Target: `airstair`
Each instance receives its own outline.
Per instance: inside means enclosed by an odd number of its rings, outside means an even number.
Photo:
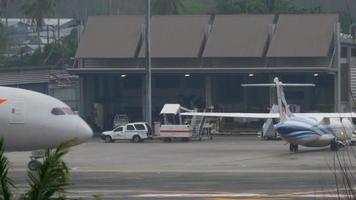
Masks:
[[[275,130],[273,126],[273,119],[267,119],[263,125],[262,128],[262,132],[261,137],[266,140],[269,139],[278,139],[279,137],[278,133]],[[275,104],[273,104],[272,109],[271,107],[270,113],[277,113],[278,111],[278,106]]]
[[[206,121],[206,117],[204,116],[193,116],[191,120],[191,121],[190,125],[192,130],[193,138],[198,138],[200,140],[205,136],[211,138],[209,130],[208,132],[205,126]]]

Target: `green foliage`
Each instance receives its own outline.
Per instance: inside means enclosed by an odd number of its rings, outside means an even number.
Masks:
[[[263,0],[219,0],[217,3],[216,9],[217,13],[222,14],[231,14],[250,13],[266,13],[266,7]]]
[[[11,188],[14,187],[13,181],[9,178],[8,173],[9,167],[9,163],[7,159],[4,155],[4,142],[3,138],[0,138],[0,181],[0,200],[10,200],[12,197]]]
[[[102,200],[103,198],[102,199],[102,194],[94,194],[93,196],[95,200]]]
[[[44,161],[39,170],[35,172],[28,172],[30,191],[25,194],[22,199],[27,200],[40,200],[61,199],[65,199],[65,189],[69,184],[69,170],[66,164],[62,159],[64,155],[68,153],[69,149],[76,142],[73,140],[62,144],[55,150],[47,149],[45,155]]]
[[[9,4],[13,2],[15,0],[0,0],[0,16],[3,17],[7,17],[8,13],[7,9],[8,9]]]
[[[193,0],[191,1],[185,1],[184,4],[184,9],[182,10],[182,14],[207,14],[211,13],[207,4],[200,3]]]
[[[251,14],[257,14],[276,13],[274,14],[283,13],[295,13],[296,11],[294,4],[292,0],[218,0],[217,3],[216,9],[217,13],[222,14],[238,14],[242,13]]]
[[[6,28],[0,21],[0,52],[4,51],[6,47]]]
[[[56,200],[65,199],[65,190],[69,183],[69,170],[66,164],[63,160],[63,156],[67,154],[70,148],[77,142],[73,139],[60,145],[57,149],[53,150],[47,149],[45,154],[44,161],[39,170],[35,172],[28,172],[28,174],[30,189],[26,194],[22,195],[20,199],[27,200]],[[13,181],[9,178],[8,173],[9,167],[9,163],[7,159],[4,155],[4,139],[0,137],[0,200],[11,200],[13,196],[10,189],[14,187]]]
[[[24,2],[21,7],[24,17],[31,19],[32,23],[36,25],[37,32],[38,31],[40,31],[43,25],[43,20],[45,17],[49,17],[55,10],[55,1],[53,0],[25,0],[27,1],[22,1]]]
[[[183,13],[185,8],[184,3],[180,0],[154,0],[151,2],[152,6],[152,14],[155,15],[161,15],[165,14],[169,15],[174,14],[179,14]]]
[[[22,4],[21,9],[25,18],[27,18],[31,19],[31,24],[35,25],[37,33],[38,41],[38,46],[40,47],[41,43],[40,42],[40,31],[42,30],[44,18],[50,16],[55,10],[55,0],[27,0]],[[38,50],[41,51],[41,48]]]
[[[297,12],[297,11],[292,0],[275,0],[273,5],[272,10],[269,10],[270,13],[293,13]]]
[[[70,34],[70,35],[64,38],[62,43],[64,48],[64,58],[67,60],[71,60],[72,57],[74,57],[78,46],[78,34],[77,29],[73,29]]]
[[[52,65],[56,65],[64,63],[71,64],[73,62],[71,58],[75,56],[76,51],[78,43],[77,34],[77,30],[73,29],[70,35],[66,36],[61,42],[53,43],[44,46],[43,51],[41,51],[38,49],[32,54],[29,55],[22,52],[22,48],[18,54],[18,55],[10,57],[0,55],[0,67],[23,66],[35,66]],[[1,45],[1,40],[0,43]]]

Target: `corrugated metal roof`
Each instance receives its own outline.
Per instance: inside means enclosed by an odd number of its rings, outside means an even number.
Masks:
[[[0,76],[0,85],[14,85],[21,84],[40,83],[48,83],[49,81],[50,71],[49,69],[45,69],[43,70],[26,70],[6,71],[1,71]]]
[[[327,57],[332,42],[334,27],[338,20],[337,15],[329,14],[323,15],[280,15],[267,55],[269,57]]]
[[[166,58],[173,57],[171,58],[183,57],[185,58],[198,57],[199,51],[202,44],[203,38],[205,33],[208,29],[208,23],[211,16],[205,15],[173,15],[169,16],[152,16],[151,39],[151,56],[155,58]],[[143,44],[141,51],[140,57],[144,57],[145,47]]]
[[[78,48],[76,54],[76,58],[133,58],[141,35],[143,32],[144,16],[96,16],[94,17],[89,17],[86,28],[82,37]]]
[[[269,29],[273,23],[274,15],[217,15],[215,18],[213,27],[212,31],[209,36],[205,50],[202,57],[262,57],[264,49],[266,45],[268,37],[268,33]]]

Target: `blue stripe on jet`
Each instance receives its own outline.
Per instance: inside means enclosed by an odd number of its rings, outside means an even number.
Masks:
[[[320,135],[312,131],[300,131],[298,132],[293,132],[298,134],[288,135],[283,135],[284,137],[289,138],[297,138],[301,136],[313,136],[318,135],[318,136]]]

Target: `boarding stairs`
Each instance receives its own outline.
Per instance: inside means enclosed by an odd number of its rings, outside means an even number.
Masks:
[[[275,130],[273,126],[273,119],[267,119],[263,125],[262,129],[262,133],[261,135],[262,139],[268,140],[269,139],[279,139],[279,136]],[[271,107],[270,113],[278,113],[278,106],[275,104],[273,104],[272,109]]]
[[[204,125],[206,117],[204,116],[193,116],[191,120],[191,125],[190,123],[192,130],[192,134],[193,138],[197,138],[201,139],[203,135]]]

